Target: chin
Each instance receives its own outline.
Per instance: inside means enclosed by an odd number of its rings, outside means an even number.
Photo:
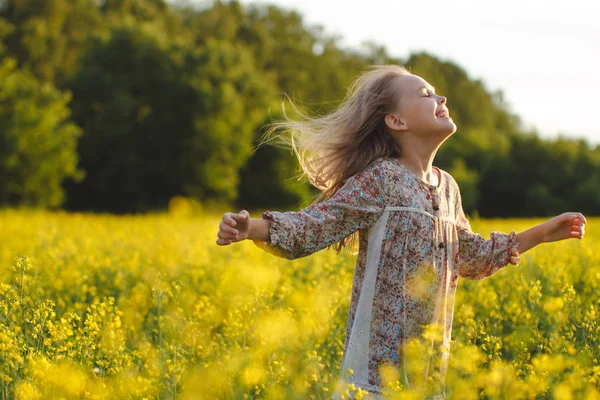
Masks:
[[[457,127],[454,123],[453,126],[453,128],[451,129],[449,134],[451,135],[455,133],[457,131]]]
[[[457,128],[456,124],[449,117],[448,121],[443,121],[446,122],[442,125],[444,125],[442,129],[440,129],[441,133],[445,135],[446,136],[450,136],[456,132]]]

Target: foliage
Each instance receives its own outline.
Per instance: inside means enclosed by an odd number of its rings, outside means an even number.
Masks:
[[[196,2],[155,0],[9,0],[0,2],[0,59],[16,60],[18,73],[34,77],[38,83],[63,91],[64,100],[73,92],[72,102],[64,105],[72,110],[71,120],[84,130],[77,147],[78,167],[86,173],[81,182],[57,171],[51,180],[62,184],[67,194],[67,209],[118,212],[136,212],[165,209],[171,196],[193,197],[206,204],[224,202],[245,207],[296,207],[306,203],[316,192],[306,183],[293,180],[299,164],[288,152],[265,146],[253,152],[265,124],[281,112],[279,105],[288,96],[307,115],[322,115],[334,109],[344,97],[348,87],[369,64],[401,63],[431,82],[447,98],[451,114],[459,129],[441,148],[435,160],[437,166],[459,175],[466,213],[492,217],[552,215],[572,208],[590,215],[600,215],[599,189],[600,165],[600,146],[565,138],[546,140],[522,126],[521,120],[500,91],[491,91],[482,80],[470,76],[458,63],[419,51],[401,58],[390,54],[383,45],[370,41],[355,49],[343,48],[340,37],[329,34],[323,26],[309,25],[300,13],[273,5],[244,5],[237,1]],[[51,202],[36,202],[40,207],[63,202],[50,192]],[[45,113],[44,105],[34,103],[32,113]],[[32,173],[25,164],[20,175]],[[18,204],[36,203],[15,199]]]
[[[7,0],[2,2],[0,9],[0,17],[9,23],[12,28],[4,41],[8,51],[18,62],[20,66],[29,71],[37,78],[43,82],[51,82],[60,86],[65,79],[75,73],[78,67],[78,60],[89,34],[100,27],[102,21],[94,0]]]
[[[161,40],[154,30],[127,26],[112,29],[109,38],[97,38],[83,61],[83,67],[70,84],[74,99],[74,118],[85,132],[78,144],[82,167],[87,171],[87,181],[70,187],[70,208],[107,209],[118,212],[145,211],[164,208],[173,194],[180,194],[204,200],[213,198],[232,200],[236,193],[238,170],[250,154],[254,128],[262,118],[270,87],[253,67],[252,61],[244,50],[215,40],[198,49],[180,46],[168,40]]]
[[[82,131],[70,121],[69,95],[62,93],[50,84],[43,84],[27,73],[17,69],[14,60],[6,57],[0,64],[0,176],[0,204],[4,206],[15,206],[20,205],[44,207],[59,207],[63,202],[65,194],[61,184],[64,179],[81,179],[81,172],[77,167],[76,143]]]
[[[240,177],[238,189],[237,207],[241,209],[251,209],[285,207],[292,208],[310,203],[312,196],[317,194],[315,190],[311,192],[310,187],[304,179],[300,179],[301,169],[292,150],[270,145],[258,146],[265,131],[262,127],[255,131],[254,150],[248,161],[240,170]],[[265,125],[272,121],[272,117],[265,121]]]

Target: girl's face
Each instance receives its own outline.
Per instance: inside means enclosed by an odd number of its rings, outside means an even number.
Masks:
[[[388,114],[386,117],[386,123],[392,130],[401,131],[409,131],[420,136],[440,136],[445,138],[456,132],[456,126],[451,118],[448,110],[446,106],[446,97],[435,94],[435,89],[421,77],[411,74],[399,76],[395,81],[399,91],[400,104],[395,113]]]

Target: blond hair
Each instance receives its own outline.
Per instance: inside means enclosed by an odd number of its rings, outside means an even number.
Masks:
[[[348,178],[363,170],[375,160],[381,157],[399,157],[400,149],[388,130],[384,120],[386,114],[395,111],[399,103],[398,90],[392,83],[395,78],[409,73],[405,68],[397,65],[381,65],[371,67],[350,85],[347,96],[336,110],[324,116],[312,118],[302,113],[292,104],[293,109],[300,119],[290,119],[284,112],[284,120],[271,124],[261,143],[278,138],[279,143],[291,148],[297,157],[303,172],[300,177],[306,176],[310,183],[322,192],[314,199],[313,204],[329,198],[343,185]],[[337,252],[355,242],[356,234],[341,240],[335,247]]]

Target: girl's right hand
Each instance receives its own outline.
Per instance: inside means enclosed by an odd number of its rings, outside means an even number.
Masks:
[[[217,235],[219,239],[215,243],[222,246],[228,245],[234,242],[242,241],[248,237],[250,226],[250,217],[248,211],[242,209],[238,214],[227,212],[224,214],[220,223]]]

